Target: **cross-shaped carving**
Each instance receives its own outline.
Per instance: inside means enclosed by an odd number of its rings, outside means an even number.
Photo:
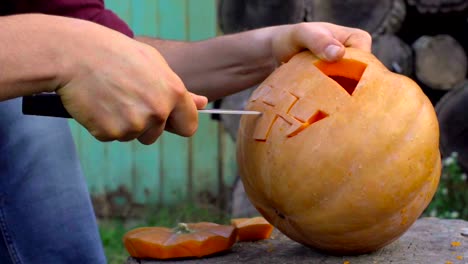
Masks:
[[[286,78],[300,80],[302,81],[297,82],[289,89],[280,89],[280,87],[273,87],[274,80],[268,80],[257,89],[252,96],[250,101],[255,104],[255,109],[264,113],[261,117],[254,133],[254,139],[261,141],[266,141],[275,122],[280,118],[287,122],[290,126],[285,136],[292,137],[298,134],[308,127],[317,122],[326,118],[337,111],[342,106],[338,102],[351,101],[351,95],[341,86],[317,68],[310,64],[310,67],[298,73],[292,73],[300,76],[296,78],[289,76],[285,76],[286,72],[281,70],[277,73],[276,78]],[[328,82],[327,88],[319,87],[315,84]]]

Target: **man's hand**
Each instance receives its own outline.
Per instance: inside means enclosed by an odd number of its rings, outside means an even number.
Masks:
[[[183,136],[190,136],[197,130],[198,118],[197,108],[203,108],[207,102],[206,98],[188,92],[180,79],[170,68],[156,49],[136,41],[112,30],[88,22],[74,21],[76,30],[69,31],[70,44],[63,48],[68,58],[63,76],[56,91],[61,97],[63,103],[68,112],[94,136],[101,141],[108,141],[112,140],[127,141],[137,138],[142,144],[151,144],[161,135],[164,129]]]
[[[273,54],[278,62],[286,62],[293,56],[302,50],[307,49],[322,59],[328,61],[335,61],[343,57],[345,51],[345,47],[351,47],[361,49],[370,52],[372,39],[370,35],[365,31],[359,29],[339,26],[334,24],[318,22],[311,22],[307,23],[301,23],[292,25],[273,27],[271,33],[272,48]]]
[[[0,18],[0,29],[2,36],[0,43],[0,101],[21,96],[44,92],[58,92],[67,111],[93,135],[98,139],[104,141],[118,140],[123,141],[137,139],[144,144],[151,144],[160,136],[164,129],[183,136],[190,136],[196,131],[198,124],[197,108],[204,108],[208,98],[188,92],[180,78],[176,75],[156,49],[103,26],[83,20],[38,14],[13,15]]]

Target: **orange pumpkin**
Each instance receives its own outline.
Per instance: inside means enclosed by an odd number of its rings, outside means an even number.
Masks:
[[[247,194],[252,202],[265,218],[282,232],[294,240],[314,248],[336,254],[356,254],[370,252],[385,246],[403,234],[420,215],[431,200],[437,187],[441,171],[438,124],[433,106],[417,84],[407,77],[390,72],[370,53],[348,48],[343,59],[334,63],[323,62],[309,52],[300,53],[281,66],[256,89],[249,100],[246,109],[264,112],[261,116],[242,116],[237,143],[237,157],[241,178]]]
[[[265,218],[261,217],[254,217],[250,218],[239,218],[231,219],[231,223],[237,230],[237,241],[255,241],[259,240],[268,239],[273,231],[273,227]]]
[[[228,250],[235,243],[237,235],[236,229],[232,226],[226,225],[219,225],[214,223],[204,222],[198,223],[180,223],[177,228],[155,227],[145,227],[133,229],[125,234],[123,238],[124,244],[131,257],[142,258],[169,259],[174,258],[201,257]]]

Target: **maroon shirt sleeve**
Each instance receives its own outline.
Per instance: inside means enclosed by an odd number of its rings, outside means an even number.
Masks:
[[[130,37],[134,36],[133,32],[125,22],[119,18],[116,14],[109,10],[105,9],[104,0],[0,0],[0,13],[3,15],[7,15],[29,13],[41,13],[53,15],[57,15],[89,20],[118,31]]]

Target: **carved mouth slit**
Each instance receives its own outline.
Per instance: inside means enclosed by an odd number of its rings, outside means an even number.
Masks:
[[[295,136],[304,130],[311,125],[329,116],[327,113],[321,110],[319,110],[313,114],[308,120],[304,122],[295,118],[297,120],[301,122],[302,122],[302,126],[301,126],[294,131],[289,134],[288,133],[288,137],[292,137]]]
[[[349,95],[353,94],[367,66],[367,65],[361,62],[355,60],[347,59],[343,59],[334,63],[330,63],[322,61],[319,61],[314,64],[320,71],[340,85]]]

